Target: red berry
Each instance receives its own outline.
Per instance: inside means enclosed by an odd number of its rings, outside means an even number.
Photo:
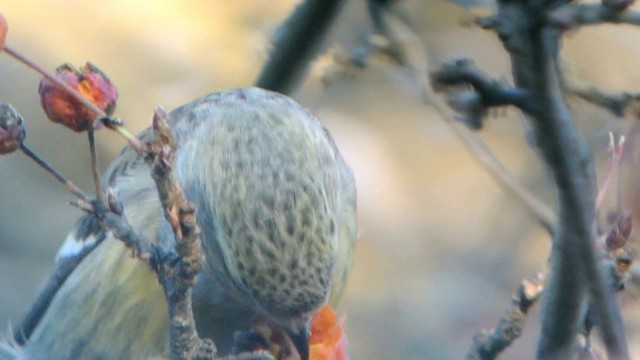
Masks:
[[[98,115],[83,105],[69,93],[48,79],[44,78],[40,81],[39,92],[41,99],[41,104],[48,118],[56,123],[60,123],[77,132],[85,131],[92,128]],[[112,114],[115,109],[117,97],[117,90],[105,74],[92,64],[88,63],[79,71],[69,64],[64,64],[56,69],[56,77],[76,90],[108,115]]]

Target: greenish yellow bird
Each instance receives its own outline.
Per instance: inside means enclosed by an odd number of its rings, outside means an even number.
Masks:
[[[169,121],[178,143],[174,172],[186,195],[196,206],[206,260],[193,291],[194,314],[199,335],[215,340],[220,355],[230,352],[235,331],[248,330],[256,322],[267,321],[290,333],[303,358],[308,356],[308,329],[312,313],[328,300],[335,306],[344,290],[353,259],[356,236],[356,193],[353,175],[327,130],[311,112],[285,96],[254,87],[213,93],[189,103],[171,112]],[[154,273],[90,216],[85,214],[68,237],[58,255],[58,265],[98,240],[105,239],[77,265],[63,284],[51,297],[45,311],[39,316],[31,334],[20,342],[0,347],[0,358],[53,359],[140,359],[167,356],[169,350],[168,313],[165,298]],[[112,189],[123,208],[123,214],[132,227],[148,238],[170,246],[174,240],[170,226],[164,219],[155,186],[148,167],[136,152],[126,147],[104,176],[105,187]],[[148,129],[140,135],[143,140],[153,138]]]

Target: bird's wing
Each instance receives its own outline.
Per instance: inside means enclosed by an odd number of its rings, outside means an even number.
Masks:
[[[13,330],[15,342],[20,345],[25,343],[45,313],[54,297],[67,279],[86,257],[106,239],[112,235],[104,229],[93,215],[85,214],[78,219],[73,230],[69,232],[57,254],[53,272],[45,283],[21,324]],[[135,211],[140,215],[144,208],[135,205],[136,201],[144,196],[147,191],[156,191],[149,175],[140,177],[139,171],[145,171],[148,175],[149,171],[142,158],[131,148],[127,145],[123,150],[119,157],[111,166],[103,178],[104,189],[112,189],[119,201],[131,208],[127,212]],[[151,138],[152,132],[148,129],[139,135],[141,139],[146,140]],[[146,218],[153,217],[148,214],[139,217]]]

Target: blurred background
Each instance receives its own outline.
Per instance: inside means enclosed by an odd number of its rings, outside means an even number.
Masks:
[[[515,199],[509,198],[474,161],[435,110],[422,102],[414,73],[388,60],[376,56],[364,70],[341,72],[330,56],[321,57],[293,97],[314,111],[327,126],[356,174],[360,236],[354,269],[341,312],[346,314],[350,352],[353,359],[461,359],[477,330],[493,327],[522,279],[544,269],[551,240]],[[251,85],[268,55],[270,42],[278,26],[298,2],[293,0],[212,0],[64,1],[23,0],[1,2],[0,9],[9,22],[8,44],[50,70],[67,61],[80,66],[89,59],[108,74],[120,92],[116,115],[124,118],[130,131],[137,133],[149,125],[154,106],[162,105],[170,109],[210,92]],[[68,205],[71,195],[18,152],[0,159],[0,332],[19,322],[53,264],[54,254],[81,212]],[[27,144],[89,193],[92,187],[86,138],[46,121],[36,93],[40,76],[0,53],[0,100],[15,105],[27,120]],[[499,79],[509,83],[508,58],[495,35],[471,25],[468,11],[451,3],[435,0],[406,0],[406,6],[432,66],[455,57],[472,57],[477,65]],[[564,58],[586,80],[615,91],[640,89],[640,29],[618,26],[589,27],[566,35]],[[554,193],[546,171],[526,142],[524,121],[516,111],[509,110],[493,113],[480,135],[524,185],[546,202],[553,205]],[[629,124],[581,100],[571,99],[572,110],[592,147],[600,181],[606,175],[608,131],[619,132]],[[350,0],[328,41],[333,53],[349,52],[371,30],[364,0]],[[640,307],[637,290],[631,287],[622,297],[633,358],[640,358]],[[505,352],[502,359],[532,359],[539,322],[537,305],[530,316],[523,337]],[[104,129],[97,134],[102,170],[125,143]],[[630,176],[626,188],[632,199],[640,181]],[[603,210],[614,205],[614,196],[607,197]]]

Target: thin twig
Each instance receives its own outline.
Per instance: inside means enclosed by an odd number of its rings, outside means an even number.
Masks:
[[[504,315],[500,318],[496,327],[490,330],[482,330],[474,336],[473,343],[466,355],[466,360],[489,360],[494,359],[515,340],[521,335],[523,330],[529,309],[537,302],[544,289],[544,277],[542,273],[538,273],[530,278],[523,280],[516,291],[513,295],[508,308]]]
[[[449,116],[444,118],[454,133],[461,141],[470,155],[491,177],[506,193],[512,196],[519,201],[540,226],[546,230],[550,235],[553,235],[557,221],[557,215],[550,206],[545,203],[522,184],[500,160],[496,156],[483,140],[466,127],[453,119]],[[439,106],[444,107],[441,103]]]
[[[568,87],[567,92],[595,105],[599,106],[606,109],[616,116],[619,117],[623,117],[625,113],[632,105],[640,100],[640,94],[634,94],[626,92],[608,92],[594,87],[586,88]]]
[[[66,178],[54,168],[34,152],[23,143],[20,143],[20,150],[31,159],[35,162],[42,168],[50,174],[59,182],[67,188],[71,193],[79,198],[89,202],[89,197],[82,192],[75,184]]]
[[[87,132],[90,151],[91,170],[96,194],[96,198],[98,202],[104,203],[104,198],[101,187],[100,178],[97,161],[97,153],[95,143],[95,134],[93,129],[89,129]]]
[[[532,100],[526,91],[518,88],[505,86],[482,72],[474,66],[470,60],[462,59],[451,63],[443,64],[439,69],[431,73],[431,81],[436,84],[435,87],[443,85],[458,85],[462,84],[472,86],[479,95],[484,108],[512,105],[527,113],[532,113],[537,110],[532,105]]]
[[[205,263],[200,238],[200,230],[197,224],[195,206],[188,202],[180,186],[172,173],[173,163],[177,146],[168,123],[168,114],[161,108],[157,108],[153,120],[153,127],[156,140],[150,144],[150,151],[144,159],[151,165],[151,173],[157,187],[160,201],[164,210],[165,217],[173,229],[176,242],[176,246],[173,252],[175,261],[160,263],[157,272],[168,302],[172,359],[190,359],[195,356],[200,357],[208,356],[215,357],[216,349],[212,341],[200,339],[197,332],[191,304],[192,287],[195,283],[196,276]]]
[[[90,200],[76,199],[70,204],[94,216],[106,230],[112,232],[113,236],[121,241],[130,249],[137,258],[150,265],[151,269],[155,269],[158,260],[166,256],[166,252],[161,246],[156,246],[149,240],[145,238],[140,234],[119,214],[115,213],[109,209],[103,204]]]
[[[507,193],[519,200],[543,228],[552,234],[556,221],[556,216],[552,209],[522,185],[518,180],[495,155],[482,139],[465,126],[455,119],[448,107],[434,96],[428,71],[428,65],[427,50],[422,41],[406,22],[400,18],[397,12],[386,11],[385,9],[380,9],[378,16],[380,21],[384,23],[385,34],[394,45],[397,51],[402,51],[401,57],[408,67],[417,74],[417,78],[423,94],[423,101],[434,106],[445,122],[464,145],[468,153],[497,183]]]
[[[10,47],[5,45],[4,51],[15,59],[24,64],[28,67],[34,70],[64,90],[72,96],[84,106],[91,110],[95,114],[98,119],[107,116],[105,112],[90,101],[81,94],[66,83],[62,81],[52,74],[47,70]]]
[[[573,95],[592,104],[603,108],[607,110],[617,117],[622,118],[629,112],[637,114],[639,110],[640,98],[640,93],[634,93],[623,91],[609,91],[593,85],[577,73],[569,63],[563,61],[562,66],[562,72],[565,90],[567,94]]]
[[[2,50],[15,59],[43,76],[64,90],[92,112],[97,115],[94,124],[99,124],[103,118],[108,118],[105,112],[90,101],[81,94],[66,83],[62,81],[52,74],[47,70],[10,47],[6,45]],[[114,130],[128,141],[131,146],[138,151],[142,151],[142,145],[138,139],[127,131],[119,126]]]
[[[561,29],[571,29],[581,25],[594,25],[606,23],[640,25],[640,12],[634,9],[628,9],[624,11],[617,11],[598,3],[569,3],[556,8],[547,14],[547,19],[550,25],[558,27]]]

